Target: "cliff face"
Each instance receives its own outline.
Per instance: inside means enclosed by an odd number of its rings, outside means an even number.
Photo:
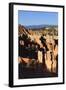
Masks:
[[[28,29],[26,29],[23,25],[19,25],[18,28],[18,32],[19,36],[21,34],[29,34]]]

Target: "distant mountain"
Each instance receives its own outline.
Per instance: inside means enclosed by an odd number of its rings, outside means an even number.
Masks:
[[[28,26],[24,26],[28,29],[40,29],[49,28],[53,28],[51,27],[56,28],[59,26],[55,25],[30,25]]]

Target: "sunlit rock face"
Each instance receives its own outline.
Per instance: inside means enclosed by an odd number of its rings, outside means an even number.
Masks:
[[[46,55],[45,63],[48,70],[51,72],[51,64],[52,64],[50,52],[49,50]]]
[[[43,57],[42,59],[43,55],[41,51],[38,51],[38,59],[39,63],[42,63]]]

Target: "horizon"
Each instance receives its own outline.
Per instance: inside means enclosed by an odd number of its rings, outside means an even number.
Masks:
[[[18,13],[18,24],[20,24],[26,26],[31,26],[36,25],[34,26],[39,25],[49,25],[58,26],[58,13],[56,12],[51,12],[37,11],[27,11],[19,10]]]
[[[59,26],[57,25],[52,25],[46,24],[42,24],[38,25],[40,24],[36,25],[27,25],[19,24],[19,25],[28,27],[31,26],[39,26],[43,25],[46,26]]]

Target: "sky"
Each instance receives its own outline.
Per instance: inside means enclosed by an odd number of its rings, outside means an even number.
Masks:
[[[47,25],[58,25],[58,13],[56,12],[51,12],[37,11],[27,11],[19,10],[18,13],[18,24],[25,25],[23,26],[36,25],[44,25],[42,24]]]

